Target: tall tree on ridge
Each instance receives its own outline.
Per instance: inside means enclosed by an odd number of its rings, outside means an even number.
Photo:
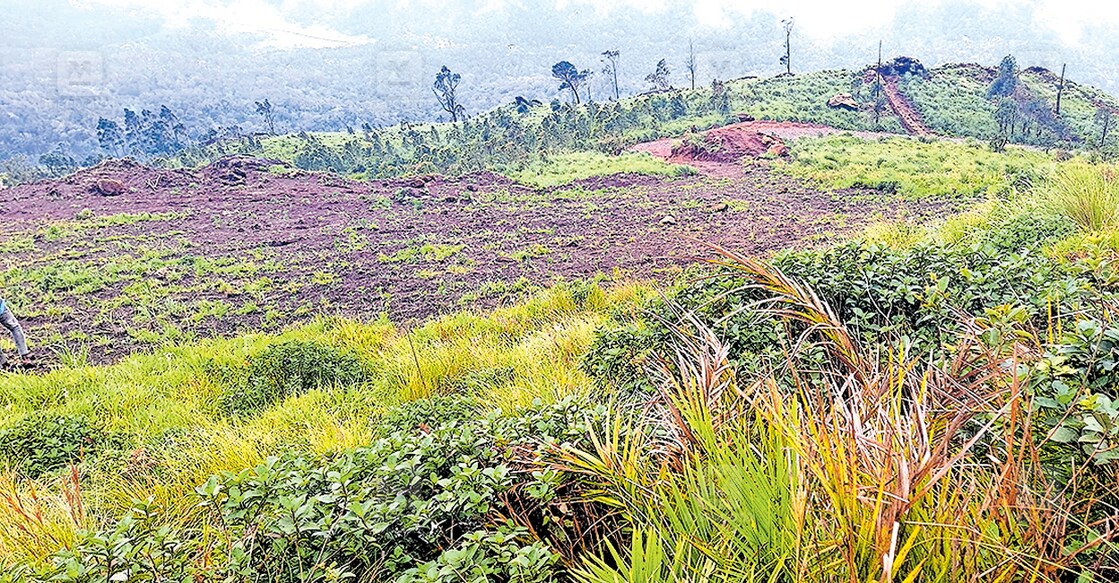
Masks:
[[[793,16],[781,21],[781,23],[785,32],[785,54],[781,57],[780,61],[786,68],[786,75],[791,76],[791,35],[794,25],[794,21]]]
[[[696,56],[693,41],[689,39],[689,50],[685,62],[685,67],[689,73],[691,90],[695,91],[695,85],[697,66]]]
[[[579,89],[584,83],[590,75],[590,70],[579,71],[574,65],[567,61],[561,61],[552,66],[552,75],[561,81],[560,90],[571,90],[576,105],[581,102]]]
[[[1013,95],[1017,87],[1018,80],[1017,78],[1018,72],[1015,58],[1011,55],[1006,55],[1000,63],[997,76],[990,86],[987,94],[988,98],[1008,97]]]
[[[273,107],[269,100],[266,97],[264,100],[255,102],[255,110],[257,114],[262,116],[271,136],[275,134],[273,111]]]
[[[620,98],[617,67],[620,51],[616,50],[608,50],[601,53],[604,61],[606,64],[602,71],[612,79],[614,99],[617,100]]]
[[[457,87],[461,80],[461,74],[453,73],[445,64],[436,76],[432,89],[441,107],[452,116],[452,122],[456,122],[465,117],[465,112],[463,107],[457,101]]]
[[[670,87],[668,80],[670,73],[669,68],[665,59],[662,59],[657,62],[654,72],[646,76],[646,81],[652,84],[655,90],[662,91],[669,89]]]

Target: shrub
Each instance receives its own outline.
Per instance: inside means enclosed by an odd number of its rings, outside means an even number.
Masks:
[[[656,339],[649,328],[639,323],[631,323],[604,327],[597,332],[592,344],[580,361],[580,368],[600,384],[614,386],[626,392],[651,392],[652,387],[647,378],[646,365],[651,350],[656,344]]]
[[[1001,219],[993,223],[983,234],[982,243],[995,249],[1016,252],[1032,249],[1054,242],[1076,231],[1076,224],[1064,215],[1048,212],[1044,209],[1031,209]]]
[[[1064,217],[1024,212],[990,222],[958,243],[922,241],[904,247],[876,241],[853,241],[822,250],[802,250],[779,253],[772,262],[788,276],[808,287],[832,307],[860,341],[871,347],[901,342],[924,354],[954,339],[968,315],[982,314],[984,310],[1005,304],[1020,305],[1038,328],[1049,324],[1049,317],[1070,317],[1094,301],[1099,292],[1095,277],[1082,266],[1048,258],[1037,246],[1068,232],[1073,227]],[[663,321],[675,322],[679,316],[670,309],[671,302],[694,311],[726,341],[739,371],[757,373],[782,363],[785,356],[777,347],[788,340],[789,329],[754,308],[765,297],[755,289],[744,288],[742,280],[729,273],[727,277],[703,278],[673,291],[670,304],[652,308]],[[580,366],[593,378],[627,389],[648,389],[644,362],[670,336],[665,326],[656,322],[645,329],[641,323],[602,328]],[[808,349],[801,356],[815,356]]]
[[[0,432],[0,458],[9,462],[20,472],[33,478],[76,462],[84,455],[92,455],[104,445],[104,435],[96,429],[83,417],[56,415],[39,413],[21,419]]]
[[[408,570],[398,579],[396,583],[449,583],[493,581],[505,581],[519,583],[542,583],[554,580],[554,568],[560,557],[540,541],[529,544],[523,543],[529,533],[525,528],[503,527],[494,532],[477,531],[464,536],[462,541],[454,548],[442,552],[437,559]]]
[[[366,375],[363,365],[354,354],[317,342],[291,341],[270,346],[251,360],[246,381],[242,384],[234,385],[222,398],[221,409],[230,414],[240,415],[256,413],[285,398],[302,394],[312,389],[338,385],[350,385],[362,382]]]
[[[1037,395],[1035,401],[1039,406],[1039,417],[1052,441],[1079,446],[1083,454],[1099,464],[1119,460],[1119,395],[1114,388],[1119,385],[1119,328],[1109,327],[1094,319],[1086,319],[1078,322],[1059,339],[1034,366],[1033,389]]]
[[[1089,297],[1089,282],[1036,251],[1013,253],[987,245],[975,247],[926,243],[903,249],[893,249],[877,244],[852,242],[829,249],[792,252],[778,255],[773,262],[787,275],[812,288],[863,341],[870,345],[905,339],[923,351],[940,346],[956,334],[963,314],[978,314],[992,306],[1021,303],[1031,317],[1041,317],[1051,312],[1070,314]],[[760,298],[751,290],[740,290],[741,282],[731,278],[704,282],[693,289],[682,291],[677,296],[685,305],[699,307],[713,321],[722,320],[719,330],[729,339],[736,352],[763,352],[779,337],[748,306]]]
[[[433,582],[501,580],[528,583],[553,579],[558,556],[533,536],[564,525],[549,521],[513,527],[497,518],[509,497],[523,496],[545,505],[553,492],[554,472],[523,472],[554,446],[587,446],[588,428],[606,419],[606,407],[569,399],[550,405],[539,404],[514,416],[476,414],[468,402],[451,400],[411,405],[384,418],[384,434],[370,445],[325,458],[289,455],[268,458],[252,469],[213,476],[195,490],[199,503],[210,515],[205,527],[176,531],[153,524],[159,511],[148,503],[139,505],[107,530],[87,534],[73,550],[55,553],[51,567],[25,577],[28,582],[77,582],[113,580],[118,573],[127,573],[129,581],[188,580],[268,581],[275,583],[334,580]],[[414,420],[443,406],[449,404],[450,415],[429,417],[423,426],[414,425]]]
[[[454,423],[463,423],[478,416],[481,405],[469,397],[453,395],[449,396],[437,396],[406,403],[389,411],[375,423],[375,434],[384,437],[399,433],[413,432],[422,427],[439,426]]]

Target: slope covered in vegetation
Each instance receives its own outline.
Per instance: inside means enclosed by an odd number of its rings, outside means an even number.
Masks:
[[[1074,83],[1063,87],[1060,117],[1050,72],[960,65],[932,69],[900,59],[881,69],[741,79],[694,90],[667,90],[606,103],[517,103],[459,122],[236,138],[186,150],[152,168],[118,160],[60,179],[0,189],[0,285],[31,333],[41,369],[0,374],[0,583],[93,582],[643,582],[1036,581],[1101,583],[1119,578],[1119,271],[1119,176],[1105,132],[1115,101]]]
[[[633,145],[663,137],[680,137],[690,130],[720,126],[745,116],[759,119],[815,123],[839,129],[904,133],[901,122],[886,104],[873,67],[860,71],[825,71],[786,76],[740,79],[693,90],[672,90],[606,102],[575,105],[561,103],[508,105],[456,124],[405,125],[379,129],[369,127],[349,133],[248,137],[189,150],[169,162],[173,165],[197,165],[230,153],[245,153],[283,160],[303,169],[324,170],[372,178],[436,172],[456,174],[484,170],[516,174],[529,166],[539,166],[555,154],[592,151],[618,154]],[[1071,150],[1099,150],[1113,155],[1116,142],[1104,139],[1101,112],[1119,111],[1119,102],[1107,95],[1070,82],[1064,94],[1062,117],[1038,121],[1039,107],[1047,111],[1055,106],[1055,87],[1050,76],[1033,69],[1014,73],[1020,80],[1015,111],[1000,113],[998,98],[989,95],[996,73],[979,65],[952,65],[898,74],[893,63],[883,67],[931,131],[944,136],[992,141],[1004,136],[1008,141]],[[858,108],[828,107],[830,98],[848,93]],[[1013,117],[1011,132],[999,125],[1002,115]]]
[[[1015,189],[994,189],[988,203],[937,224],[892,223],[845,242],[817,249],[789,249],[766,261],[728,251],[662,295],[643,287],[565,283],[507,309],[449,316],[409,329],[386,322],[325,319],[275,335],[259,334],[174,346],[105,367],[75,364],[48,374],[0,376],[0,453],[6,466],[0,482],[0,560],[6,581],[470,581],[928,581],[956,579],[1109,581],[1119,572],[1119,541],[1110,525],[1119,519],[1119,414],[1115,367],[1119,192],[1115,168],[1074,159]]]

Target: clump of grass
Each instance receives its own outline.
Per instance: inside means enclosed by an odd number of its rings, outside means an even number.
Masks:
[[[901,249],[911,247],[927,239],[930,230],[926,227],[907,222],[878,222],[867,226],[862,237],[869,242],[881,244],[893,249]]]
[[[1097,231],[1107,228],[1112,228],[1119,224],[1119,175],[1113,167],[1082,164],[1072,164],[1058,170],[1043,190],[1043,198],[1051,208],[1073,220],[1084,231]]]
[[[303,394],[314,388],[359,384],[366,378],[366,372],[361,363],[354,354],[319,342],[290,341],[270,346],[261,353],[252,358],[244,385],[235,382],[222,398],[222,409],[230,414],[241,415],[259,412],[282,399]]]
[[[1040,352],[1042,340],[1023,323],[1023,312],[1007,306],[987,312],[958,336],[952,356],[928,361],[901,348],[880,355],[861,346],[833,310],[810,289],[764,263],[726,252],[720,264],[737,272],[761,298],[755,306],[796,332],[786,344],[786,366],[742,378],[727,358],[732,350],[694,314],[684,312],[680,323],[668,325],[674,338],[659,361],[656,395],[633,410],[619,405],[614,424],[602,429],[591,450],[568,449],[561,466],[588,477],[592,499],[615,508],[630,522],[628,553],[609,543],[609,554],[586,557],[575,575],[583,583],[627,581],[779,581],[1072,580],[1111,580],[1117,548],[1115,535],[1090,523],[1093,512],[1116,517],[1106,501],[1116,494],[1112,471],[1081,466],[1055,473],[1044,438],[1034,433],[1038,403],[1020,373],[1024,360]],[[1094,478],[1108,483],[1097,490]]]
[[[79,537],[78,532],[93,525],[86,510],[80,478],[76,467],[72,465],[69,471],[45,489],[55,492],[54,494],[26,484],[10,473],[0,471],[0,573],[8,573],[8,563],[15,559],[31,557],[42,553],[44,549],[72,547]]]

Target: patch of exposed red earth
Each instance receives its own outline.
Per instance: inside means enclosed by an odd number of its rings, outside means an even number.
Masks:
[[[91,361],[106,362],[147,346],[132,332],[149,325],[144,306],[123,302],[106,315],[104,309],[137,282],[167,288],[165,302],[221,301],[231,306],[227,314],[191,320],[192,310],[175,314],[175,325],[198,336],[225,335],[285,325],[322,313],[369,319],[386,312],[396,321],[426,317],[471,306],[491,306],[511,299],[494,282],[546,284],[558,278],[584,278],[604,274],[609,278],[672,279],[686,263],[708,253],[701,240],[756,255],[791,246],[815,245],[849,233],[876,219],[942,214],[945,209],[936,203],[903,203],[864,191],[822,192],[801,181],[775,173],[763,166],[718,163],[735,171],[667,179],[629,174],[590,179],[546,190],[525,186],[498,175],[483,173],[454,178],[441,176],[362,182],[302,171],[270,172],[271,161],[234,158],[200,170],[152,169],[130,162],[111,162],[63,179],[0,190],[0,244],[32,235],[35,249],[0,254],[0,282],[8,269],[47,269],[60,260],[98,269],[144,253],[191,260],[218,259],[245,266],[245,275],[156,270],[85,295],[39,290],[34,295],[53,305],[19,306],[32,338],[85,336],[103,339],[91,348]],[[48,225],[80,216],[176,212],[175,218],[103,226],[56,238],[42,235]],[[425,245],[463,245],[460,251],[443,260],[385,261],[399,252]],[[732,126],[767,130],[780,138],[829,130],[804,125],[781,124],[781,134],[761,122]],[[274,282],[267,291],[251,295],[243,288],[263,276]],[[281,315],[278,319],[239,309],[252,302]],[[121,193],[105,197],[97,187],[117,180],[125,187]],[[666,141],[642,146],[647,151],[661,152]]]

